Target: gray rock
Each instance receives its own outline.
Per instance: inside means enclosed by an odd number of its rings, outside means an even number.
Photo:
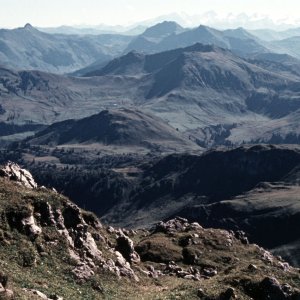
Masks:
[[[37,184],[34,179],[30,172],[24,169],[23,169],[17,164],[10,162],[9,162],[1,169],[0,170],[0,176],[5,177],[13,181],[15,181],[26,187],[31,189],[36,188],[37,188]]]
[[[24,228],[24,231],[30,236],[34,238],[41,234],[42,233],[42,229],[38,226],[36,225],[34,216],[32,215],[30,215],[22,220],[21,222]]]
[[[217,270],[216,270],[212,268],[204,268],[202,271],[202,275],[209,277],[213,277],[217,275],[218,274]]]
[[[131,263],[138,263],[140,262],[140,258],[139,254],[135,251],[133,241],[120,230],[119,233],[120,234],[117,238],[116,242],[117,242],[116,250],[120,252],[126,260],[130,262]]]

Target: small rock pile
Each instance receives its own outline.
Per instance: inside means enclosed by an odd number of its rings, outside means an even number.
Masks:
[[[192,230],[202,229],[202,227],[199,223],[195,222],[193,223],[189,223],[187,219],[179,217],[174,218],[176,219],[172,219],[166,222],[161,221],[156,225],[154,229],[154,233],[162,232],[167,234]]]

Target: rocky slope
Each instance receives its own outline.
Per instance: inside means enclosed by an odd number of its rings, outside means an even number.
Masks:
[[[53,191],[40,187],[31,188],[23,186],[28,179],[5,176],[0,179],[0,213],[1,217],[0,230],[0,263],[1,267],[0,282],[0,294],[3,299],[140,299],[141,295],[145,299],[172,299],[176,298],[187,299],[275,299],[298,299],[300,281],[299,270],[291,267],[283,261],[256,245],[249,244],[243,233],[220,230],[204,229],[197,223],[188,223],[186,219],[178,218],[157,224],[150,231],[144,230],[130,231],[103,226],[94,215],[82,210],[67,199]],[[18,174],[26,172],[14,164],[13,172]]]

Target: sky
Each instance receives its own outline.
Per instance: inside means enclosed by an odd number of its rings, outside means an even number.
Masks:
[[[247,14],[248,18],[257,19],[265,18],[271,20],[275,23],[283,23],[300,24],[300,0],[187,0],[78,0],[0,0],[0,27],[5,28],[11,28],[20,27],[27,23],[41,27],[49,27],[63,25],[78,25],[82,24],[93,25],[101,24],[116,25],[128,25],[163,15],[174,13],[181,14],[187,22],[190,20],[198,21],[197,17],[217,19],[236,18],[240,20],[247,16],[239,14]],[[214,15],[206,13],[214,11]]]

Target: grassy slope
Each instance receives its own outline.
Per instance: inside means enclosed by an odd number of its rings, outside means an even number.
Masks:
[[[21,288],[34,288],[48,295],[56,294],[66,299],[197,299],[197,291],[200,287],[210,296],[216,296],[231,286],[236,288],[239,299],[251,299],[245,294],[241,284],[243,280],[254,282],[260,281],[266,276],[274,276],[282,283],[288,283],[295,288],[300,286],[299,270],[293,269],[285,273],[280,267],[276,258],[272,264],[262,260],[262,251],[256,245],[244,245],[234,237],[232,246],[226,246],[227,232],[219,230],[208,230],[200,229],[187,232],[177,232],[173,234],[156,233],[152,234],[146,231],[139,231],[132,237],[137,248],[143,249],[143,245],[149,241],[153,246],[152,251],[159,262],[166,260],[178,260],[177,264],[185,269],[189,267],[182,258],[183,249],[182,240],[192,235],[198,234],[197,245],[190,245],[188,251],[201,251],[201,259],[193,266],[201,268],[205,266],[215,266],[218,271],[218,275],[210,279],[203,279],[196,281],[183,279],[172,276],[163,276],[155,279],[145,276],[140,270],[151,264],[158,270],[163,267],[158,262],[143,262],[133,268],[140,279],[139,284],[123,277],[119,279],[113,274],[99,268],[93,277],[83,283],[77,282],[70,271],[74,268],[74,262],[68,255],[68,246],[66,240],[59,235],[55,227],[51,226],[43,226],[41,235],[36,240],[31,240],[28,236],[9,225],[7,217],[11,211],[17,217],[21,215],[26,216],[37,203],[46,201],[54,208],[64,209],[64,205],[70,200],[48,190],[28,190],[17,184],[0,178],[0,271],[9,277],[8,288],[14,291],[16,299],[35,299],[30,295],[24,292]],[[107,232],[105,228],[96,229],[90,225],[88,231],[94,233],[99,232],[109,243],[96,242],[104,257],[109,257],[111,253],[108,246],[115,247],[115,235]],[[247,268],[250,263],[255,264],[259,269],[253,273]],[[95,286],[100,286],[102,291],[95,290]],[[87,216],[90,214],[82,211],[83,215]],[[142,257],[144,252],[140,250]],[[43,251],[38,250],[42,247]]]

